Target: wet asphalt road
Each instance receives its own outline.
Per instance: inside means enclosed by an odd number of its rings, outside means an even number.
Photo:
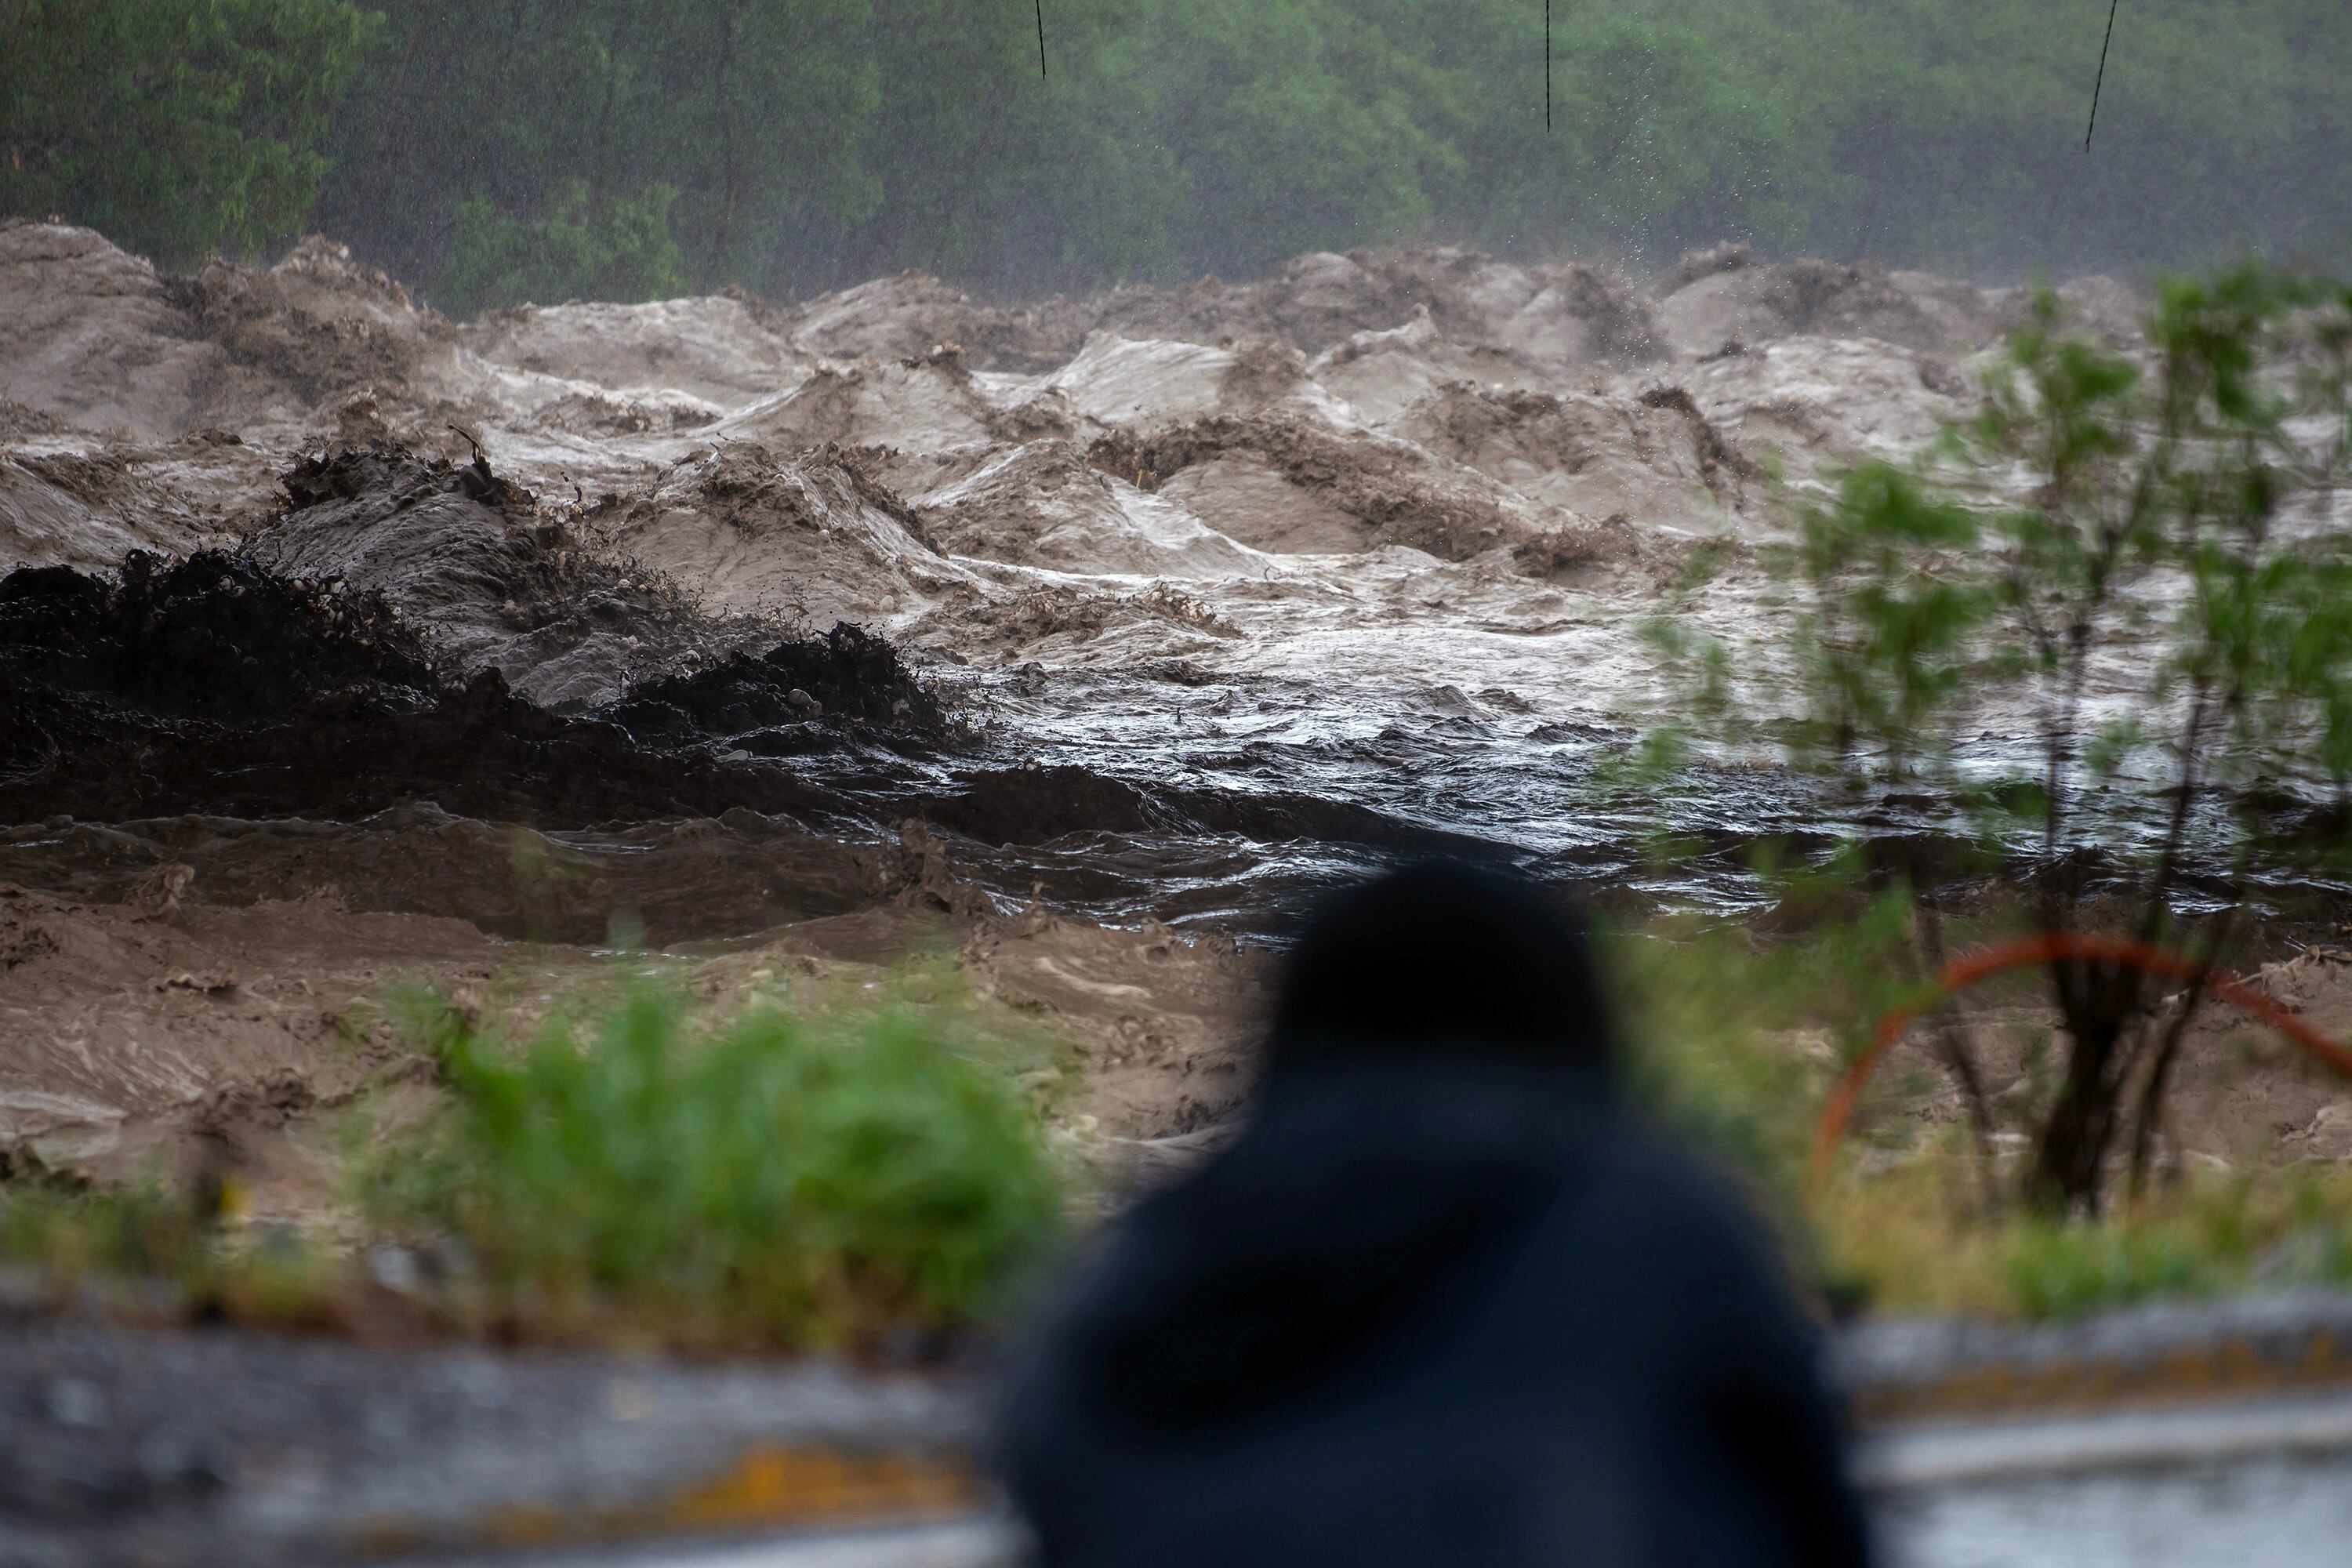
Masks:
[[[379,1347],[221,1330],[138,1331],[91,1321],[0,1317],[0,1568],[81,1568],[85,1564],[328,1563],[362,1558],[418,1568],[1009,1568],[1020,1543],[975,1488],[941,1493],[901,1469],[888,1507],[919,1525],[861,1531],[825,1522],[840,1479],[775,1456],[932,1455],[954,1472],[980,1431],[977,1388],[813,1363],[724,1365],[447,1346]],[[2300,1385],[2292,1378],[2231,1394],[2226,1384],[2090,1411],[1914,1419],[1875,1427],[1860,1454],[1891,1568],[2229,1568],[2352,1563],[2352,1380]],[[2349,1297],[2154,1308],[2043,1330],[1893,1325],[1846,1340],[1848,1374],[1872,1392],[1991,1364],[2126,1373],[2134,1362],[2175,1368],[2200,1345],[2220,1363],[2310,1371],[2352,1307]],[[550,1547],[517,1554],[497,1523],[520,1508]]]

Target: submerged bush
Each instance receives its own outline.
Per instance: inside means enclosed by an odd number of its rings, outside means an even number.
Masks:
[[[800,1345],[864,1343],[890,1330],[943,1328],[988,1311],[1018,1268],[1052,1237],[1059,1212],[1057,1184],[1032,1114],[1003,1075],[951,1049],[937,1024],[910,1011],[789,1013],[764,998],[725,1019],[702,1019],[679,994],[643,981],[590,1016],[556,1018],[514,1053],[437,998],[410,998],[410,1026],[438,1064],[452,1100],[421,1146],[378,1165],[371,1194],[385,1220],[456,1239],[500,1308],[530,1320],[637,1320],[667,1338],[750,1340]]]

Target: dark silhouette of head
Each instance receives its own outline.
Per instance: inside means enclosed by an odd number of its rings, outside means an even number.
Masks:
[[[1581,921],[1559,901],[1522,877],[1439,860],[1410,866],[1333,895],[1310,920],[1288,963],[1273,1021],[1266,1068],[1270,1084],[1313,1064],[1428,1053],[1460,1058],[1506,1058],[1532,1066],[1573,1068],[1602,1080],[1611,1071],[1607,1017]]]
[[[1007,1422],[1008,1479],[1048,1568],[1121,1568],[1216,1560],[1235,1564],[1775,1563],[1864,1568],[1868,1552],[1804,1316],[1789,1296],[1771,1247],[1735,1197],[1655,1138],[1609,1091],[1610,1049],[1593,963],[1575,914],[1520,878],[1454,864],[1423,864],[1332,896],[1304,930],[1280,992],[1260,1097],[1230,1146],[1117,1218],[1019,1381]]]
[[[1483,1268],[1612,1137],[1606,1030],[1584,934],[1568,910],[1522,878],[1454,863],[1414,864],[1329,896],[1307,922],[1286,970],[1254,1110],[1234,1142],[1203,1168],[1139,1204],[1119,1228],[1118,1262],[1066,1350],[1100,1408],[1136,1431],[1189,1434],[1302,1400],[1352,1378],[1377,1381],[1383,1355],[1433,1327],[1484,1277]]]

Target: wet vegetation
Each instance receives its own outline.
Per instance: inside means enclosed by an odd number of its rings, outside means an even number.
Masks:
[[[215,1175],[182,1183],[151,1182],[99,1187],[17,1157],[0,1189],[0,1264],[23,1277],[15,1294],[65,1302],[79,1299],[123,1317],[164,1321],[216,1318],[290,1327],[330,1327],[338,1279],[329,1254],[292,1232],[237,1236],[232,1228],[241,1194],[235,1184]]]
[[[0,1183],[0,1263],[30,1269],[38,1292],[146,1319],[214,1318],[372,1335],[432,1335],[746,1351],[836,1347],[892,1359],[937,1355],[994,1321],[1065,1236],[1066,1211],[1101,1197],[1052,1099],[1054,1038],[972,1005],[951,966],[912,963],[868,991],[752,975],[749,989],[683,985],[675,964],[633,963],[539,998],[507,980],[463,994],[394,985],[356,1026],[399,1041],[406,1063],[340,1118],[343,1187],[331,1210],[299,1226],[253,1219],[237,1165],[207,1161],[126,1185],[88,1185],[19,1156]],[[2142,1300],[2352,1282],[2352,1181],[2332,1166],[2181,1171],[2089,1216],[2037,1213],[1988,1197],[1987,1183],[2027,1173],[2038,1104],[2011,1094],[1994,1105],[1992,1170],[1983,1169],[1932,1050],[1921,1048],[1871,1086],[1853,1163],[1830,1184],[1807,1184],[1808,1153],[1830,1084],[1876,1016],[1916,993],[1916,911],[1906,889],[1867,893],[1850,867],[1780,874],[1780,931],[1691,914],[1622,927],[1608,940],[1630,1067],[1644,1106],[1736,1172],[1783,1227],[1801,1275],[1832,1310],[2056,1319]],[[1980,1037],[2038,1031],[2032,985],[2014,983],[1976,1021]],[[1993,906],[1948,922],[1956,947],[2013,927],[2018,911]]]
[[[2336,828],[2352,784],[2352,548],[2330,514],[2352,446],[2352,299],[2342,287],[2250,268],[2166,285],[2149,321],[2150,366],[2065,333],[2048,295],[1990,372],[1982,410],[1919,462],[1855,467],[1828,500],[1802,505],[1796,542],[1784,552],[1795,612],[1779,658],[1750,657],[1669,620],[1654,628],[1704,730],[1727,746],[1767,744],[1783,762],[1834,779],[1856,800],[1909,791],[1948,805],[1968,859],[2027,889],[2021,921],[2045,947],[2049,996],[2066,1042],[2062,1071],[2037,1123],[2023,1192],[2042,1211],[2098,1213],[2118,1156],[2141,1188],[2162,1132],[2167,1087],[2183,1041],[2256,914],[2256,883],[2339,869]],[[1913,857],[1905,973],[1933,975],[1952,952],[1928,864]],[[1963,1088],[1980,1147],[1995,1125],[1965,1021],[1946,1010],[1938,1032],[1944,1066]],[[2117,953],[2067,951],[2061,939],[2093,929],[2173,952],[2191,975],[2181,991]]]
[[[1036,1259],[1058,1221],[1057,1182],[1031,1109],[1006,1079],[1005,1063],[964,1055],[991,1043],[909,1009],[789,1009],[766,996],[719,1016],[642,981],[586,1018],[558,1015],[520,1051],[435,995],[408,998],[408,1030],[436,1066],[450,1097],[420,1142],[376,1163],[368,1200],[378,1215],[432,1247],[461,1249],[491,1312],[550,1323],[632,1319],[666,1341],[749,1337],[790,1346],[871,1344],[881,1332],[935,1330],[974,1320],[998,1305],[1017,1268]]]
[[[89,1294],[119,1312],[169,1319],[205,1316],[364,1332],[432,1333],[740,1350],[839,1349],[898,1358],[941,1353],[958,1331],[994,1319],[1059,1234],[1066,1174],[1015,1073],[1044,1058],[1042,1045],[978,1019],[954,984],[913,964],[877,995],[787,997],[774,987],[724,1005],[696,1002],[665,977],[619,974],[576,988],[535,1026],[421,987],[394,987],[384,1002],[390,1027],[440,1090],[427,1110],[399,1100],[397,1079],[346,1117],[345,1196],[328,1225],[247,1224],[240,1173],[226,1163],[121,1186],[91,1186],[26,1164],[0,1184],[0,1260],[33,1269],[41,1291]]]
[[[1047,5],[1045,72],[1026,12],[933,0],[813,0],[783,7],[673,0],[465,6],[436,0],[105,0],[75,5],[17,0],[0,12],[0,213],[62,213],[171,263],[267,247],[318,226],[459,312],[528,300],[647,298],[737,284],[787,298],[918,265],[978,285],[1023,289],[1262,271],[1292,254],[1435,235],[1507,253],[1614,248],[1661,268],[1683,248],[1741,236],[1766,247],[1963,270],[2204,264],[2239,245],[2324,257],[2352,232],[2352,130],[2339,85],[2352,67],[2352,32],[2331,0],[2145,0],[2121,19],[2092,156],[2082,146],[2099,19],[2025,0],[1957,7],[1932,0],[1556,0],[1547,125],[1543,12],[1518,0],[1433,7],[1388,0],[1234,5],[1219,0],[1065,0]]]
[[[1621,932],[1612,946],[1641,1095],[1654,1112],[1736,1170],[1784,1227],[1799,1268],[1837,1312],[1953,1312],[2032,1319],[2063,1318],[2151,1299],[2214,1297],[2252,1289],[2352,1285],[2352,1181],[2329,1164],[2231,1170],[2171,1166],[2165,1178],[2116,1194],[2097,1215],[2038,1211],[2006,1196],[2034,1172],[2035,1140],[2058,1084],[2056,1054],[2045,1050],[2050,1014],[2027,978],[2000,984],[1965,1016],[1976,1049],[2021,1064],[2021,1073],[1987,1076],[1999,1088],[1980,1129],[1958,1099],[1933,1026],[1870,1085],[1852,1149],[1832,1181],[1809,1181],[1814,1140],[1833,1081],[1886,1010],[1916,1000],[1922,988],[1918,901],[1906,885],[1869,892],[1863,861],[1851,855],[1836,865],[1772,873],[1780,904],[1767,929],[1695,915],[1668,918]],[[1958,952],[2030,921],[2031,907],[1999,900],[1943,917],[1943,938]]]

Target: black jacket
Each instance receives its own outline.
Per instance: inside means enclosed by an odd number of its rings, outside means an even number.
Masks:
[[[1597,1565],[1848,1568],[1867,1556],[1812,1334],[1764,1233],[1734,1194],[1617,1109],[1607,1019],[1581,930],[1570,913],[1524,880],[1437,864],[1394,873],[1337,897],[1308,927],[1288,966],[1255,1115],[1234,1145],[1205,1170],[1142,1203],[1110,1228],[1013,1379],[1001,1454],[1007,1486],[1036,1531],[1045,1568]]]
[[[1010,1403],[1003,1457],[1010,1490],[1035,1531],[1045,1568],[1253,1568],[1259,1564],[1799,1566],[1841,1568],[1867,1560],[1811,1331],[1758,1226],[1726,1186],[1576,1087],[1495,1070],[1390,1060],[1294,1078],[1213,1167],[1139,1205],[1107,1238],[1032,1352]]]

